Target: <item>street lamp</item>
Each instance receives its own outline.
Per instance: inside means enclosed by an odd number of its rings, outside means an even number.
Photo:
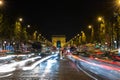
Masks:
[[[105,34],[105,30],[104,21],[103,17],[98,17],[99,26],[98,30],[99,34],[98,32],[99,36],[99,39],[98,39],[100,43],[103,41]]]
[[[84,32],[85,31],[81,31],[81,43],[85,43],[86,41],[86,36]]]
[[[0,6],[3,5],[3,0],[0,0]]]
[[[78,40],[78,46],[80,43],[80,34],[77,34]]]
[[[118,0],[118,4],[120,4],[120,0]]]
[[[37,32],[36,30],[33,34],[33,40],[37,41],[36,40],[37,36]]]
[[[98,21],[102,21],[102,17],[98,17]]]
[[[21,34],[23,34],[24,31],[23,32],[24,29],[22,25],[23,19],[21,16],[18,20],[19,20],[19,22],[20,26],[19,24],[20,29],[19,27],[20,30],[20,40],[22,40],[22,36],[24,35],[22,35]]]
[[[40,41],[41,41],[41,34],[38,34],[37,40]]]
[[[91,29],[91,37],[90,42],[93,42],[94,38],[93,40],[94,34],[94,30],[92,25],[89,25],[88,28]]]
[[[19,18],[19,21],[22,22],[24,20],[21,18]]]
[[[14,31],[15,37],[14,35],[15,39],[20,40],[21,40],[21,36],[22,36],[24,35],[21,35],[22,29],[22,24],[21,26],[22,18],[17,18],[16,22],[15,23],[15,27]]]
[[[30,28],[30,25],[27,25],[28,28]]]
[[[120,6],[120,0],[115,0],[115,3],[114,3],[116,7]]]

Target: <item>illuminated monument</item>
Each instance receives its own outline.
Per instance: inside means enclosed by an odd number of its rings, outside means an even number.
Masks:
[[[52,42],[53,46],[58,47],[63,47],[66,43],[66,39],[65,35],[52,35]]]

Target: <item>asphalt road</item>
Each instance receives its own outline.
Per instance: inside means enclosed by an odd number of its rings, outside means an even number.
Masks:
[[[52,58],[48,60],[41,63],[37,65],[34,69],[30,70],[22,71],[24,70],[17,70],[12,73],[9,74],[9,76],[6,76],[2,78],[0,78],[0,80],[96,80],[94,79],[88,75],[83,72],[82,70],[78,69],[76,65],[71,61],[68,59],[67,59]]]

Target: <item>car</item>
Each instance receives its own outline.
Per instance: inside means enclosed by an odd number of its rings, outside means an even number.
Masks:
[[[115,61],[120,61],[120,55],[118,54],[112,54],[111,57],[112,60]]]
[[[79,52],[79,56],[86,57],[90,57],[91,55],[91,53],[89,52]]]
[[[76,51],[71,53],[74,55],[79,55],[80,52]],[[69,53],[71,52],[69,51],[68,51]]]

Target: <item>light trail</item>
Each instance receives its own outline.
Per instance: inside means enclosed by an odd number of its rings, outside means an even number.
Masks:
[[[102,64],[96,64],[96,63],[85,60],[73,55],[72,56],[72,57],[78,60],[82,61],[91,65],[92,65],[103,68],[110,70],[120,71],[120,68],[116,67],[118,68],[110,66]]]

